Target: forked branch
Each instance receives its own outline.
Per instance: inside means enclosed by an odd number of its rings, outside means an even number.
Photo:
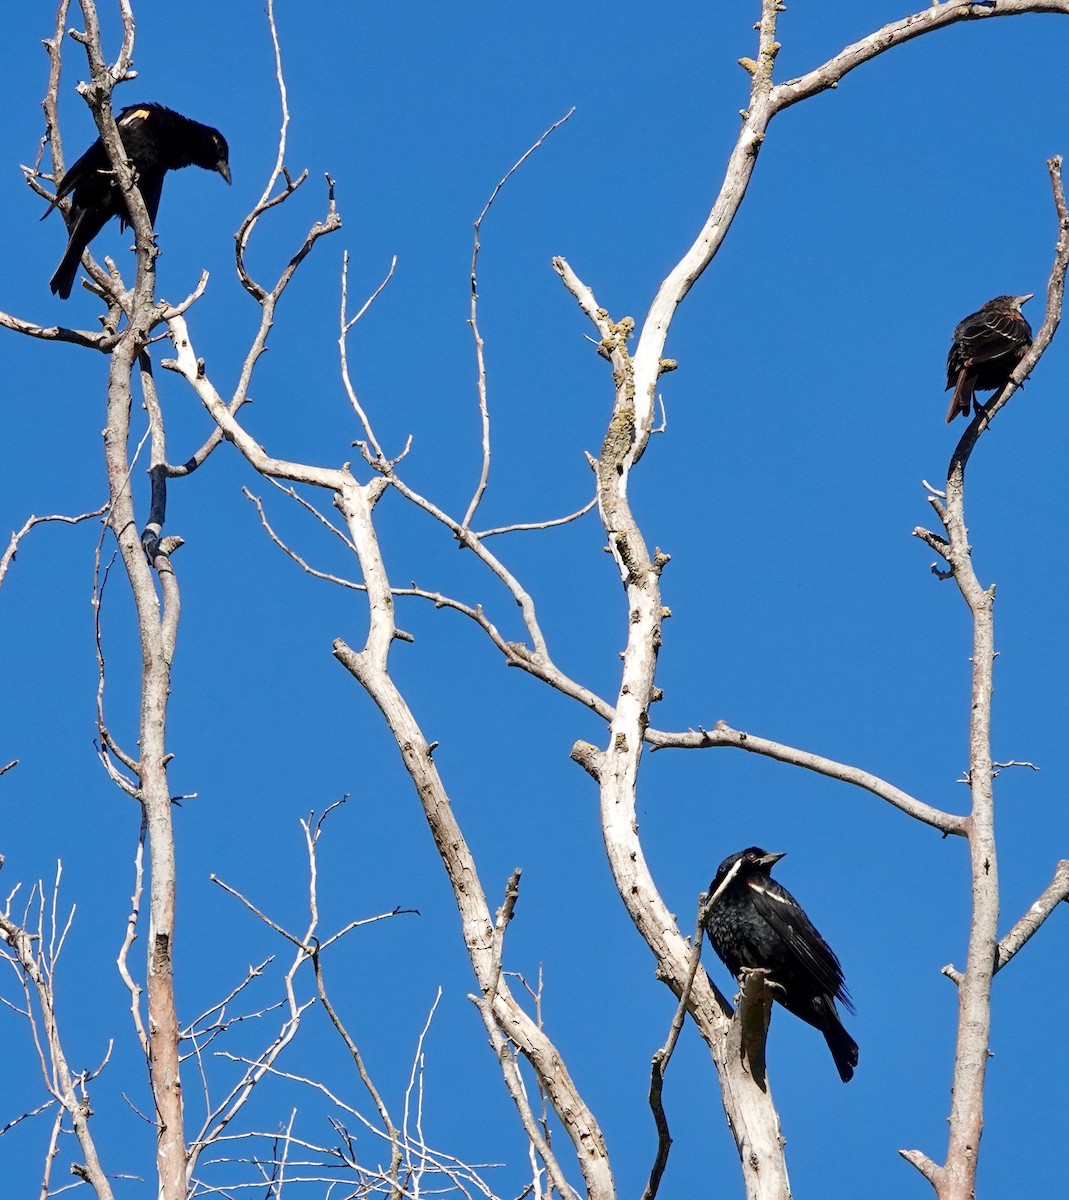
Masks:
[[[1004,406],[1044,352],[1060,320],[1066,270],[1069,263],[1069,217],[1062,188],[1060,158],[1049,162],[1059,232],[1049,281],[1046,317],[1033,345],[993,403],[974,417],[951,456],[944,499],[932,492],[929,498],[944,527],[945,537],[934,536],[922,529],[913,532],[942,555],[969,611],[972,625],[972,673],[967,778],[972,806],[966,827],[972,879],[972,909],[965,970],[944,969],[957,985],[958,1023],[947,1153],[941,1167],[917,1150],[902,1153],[933,1185],[940,1200],[970,1200],[974,1196],[979,1144],[982,1131],[986,1068],[990,1050],[991,993],[994,974],[1031,935],[1058,902],[1065,880],[1056,876],[1046,903],[1041,903],[1032,922],[1028,917],[1008,934],[1005,949],[998,939],[999,885],[995,835],[994,781],[997,771],[991,752],[992,697],[994,686],[994,586],[983,588],[975,572],[964,511],[964,486],[967,463],[981,436],[989,430],[991,417]]]
[[[72,1172],[91,1185],[98,1200],[114,1200],[111,1185],[102,1165],[89,1124],[91,1113],[87,1083],[100,1072],[72,1074],[63,1046],[55,1000],[56,965],[63,938],[57,940],[55,926],[50,938],[44,936],[46,901],[44,889],[38,884],[36,891],[37,928],[33,933],[12,919],[9,908],[0,913],[0,957],[6,958],[23,977],[26,996],[25,1014],[40,1053],[45,1085],[59,1107],[53,1131],[53,1147],[64,1117],[69,1119],[85,1162],[72,1165]],[[51,906],[54,920],[59,882],[58,871]],[[46,1180],[55,1154],[54,1150],[46,1157]]]

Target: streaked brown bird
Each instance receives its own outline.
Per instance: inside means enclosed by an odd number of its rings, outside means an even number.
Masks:
[[[1032,298],[1033,294],[1019,296],[1002,295],[988,301],[976,312],[965,318],[955,328],[947,362],[947,390],[955,389],[946,418],[948,424],[959,414],[968,419],[974,404],[976,391],[1000,390],[1008,383],[1011,373],[1032,345],[1032,329],[1021,311],[1022,305]]]

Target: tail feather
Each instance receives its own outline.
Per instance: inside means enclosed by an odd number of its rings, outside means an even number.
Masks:
[[[62,259],[50,282],[50,290],[62,299],[69,298],[84,252],[89,244],[101,230],[106,222],[108,216],[95,213],[90,213],[83,209],[77,215],[69,230],[69,241]]]
[[[852,1079],[858,1060],[858,1046],[838,1020],[833,1023],[829,1022],[822,1031],[841,1079],[845,1083]]]
[[[69,244],[57,269],[50,281],[50,291],[63,299],[69,298],[79,268],[84,247],[72,240]]]
[[[974,378],[964,369],[959,372],[945,422],[950,423],[960,414],[968,418],[971,412],[975,396]]]

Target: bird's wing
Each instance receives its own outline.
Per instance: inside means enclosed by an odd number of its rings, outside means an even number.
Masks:
[[[144,120],[153,119],[162,112],[169,112],[163,106],[153,103],[143,103],[126,106],[122,109],[117,120],[117,124],[122,127],[131,127]]]
[[[107,155],[102,143],[98,139],[66,172],[58,182],[56,194],[42,218],[48,215],[59,202],[88,180],[109,167]]]
[[[136,160],[142,147],[142,142],[145,137],[156,139],[168,128],[172,125],[175,114],[158,104],[148,103],[128,106],[121,111],[117,120],[117,125],[125,147],[130,157]]]
[[[748,886],[755,907],[793,954],[800,968],[810,975],[826,992],[838,998],[852,1012],[853,1008],[845,983],[841,966],[836,956],[790,893],[772,880],[748,881]]]
[[[112,169],[103,141],[98,137],[88,149],[65,173],[57,185],[56,195],[43,216],[47,216],[58,203],[80,186],[98,177],[100,173]],[[127,107],[120,112],[117,122],[125,146],[132,135],[136,135],[149,123],[156,123],[161,106],[143,104]]]
[[[961,359],[968,360],[989,361],[1017,350],[1021,343],[1031,339],[1031,328],[1022,314],[1012,312],[985,314],[983,320],[968,323],[959,337]]]

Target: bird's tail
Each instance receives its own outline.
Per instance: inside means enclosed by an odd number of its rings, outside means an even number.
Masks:
[[[61,300],[66,300],[71,293],[85,249],[107,223],[109,214],[81,208],[76,212],[72,212],[73,219],[67,229],[68,240],[66,249],[60,263],[48,285]]]
[[[975,395],[974,381],[967,370],[962,369],[958,375],[953,394],[946,418],[946,423],[950,423],[961,413],[967,420],[972,410]]]
[[[69,228],[69,241],[62,259],[50,282],[51,292],[66,300],[70,295],[81,261],[82,255],[90,242],[100,231],[107,218],[90,218],[83,208],[75,216]]]
[[[84,247],[72,239],[68,246],[60,263],[50,282],[50,291],[65,300],[69,298],[79,268]]]
[[[822,1031],[841,1079],[845,1083],[852,1079],[858,1060],[858,1046],[842,1025],[837,1016],[833,1014],[833,1019],[827,1022]]]

